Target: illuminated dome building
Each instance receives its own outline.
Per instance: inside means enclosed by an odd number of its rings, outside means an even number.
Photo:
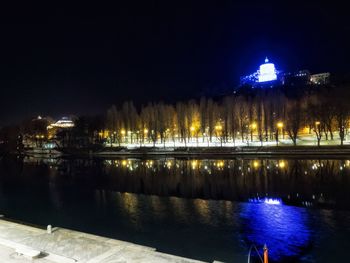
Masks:
[[[269,62],[268,58],[266,58],[264,64],[260,65],[259,70],[258,70],[252,74],[242,77],[241,78],[241,85],[251,85],[252,87],[264,85],[268,84],[269,85],[277,84],[279,82],[280,78],[280,72],[278,71],[273,63]]]
[[[273,63],[269,62],[267,57],[264,64],[260,65],[259,70],[250,75],[244,76],[240,78],[240,86],[249,86],[253,88],[262,87],[260,88],[268,87],[272,88],[272,87],[280,85],[284,86],[307,85],[325,85],[329,83],[330,73],[322,73],[313,75],[312,76],[308,70],[301,70],[293,73],[287,72],[287,73],[277,70]]]
[[[269,61],[267,57],[264,64],[260,65],[260,69],[258,71],[258,82],[260,83],[269,81],[273,81],[277,80],[277,72],[273,63],[269,63]]]

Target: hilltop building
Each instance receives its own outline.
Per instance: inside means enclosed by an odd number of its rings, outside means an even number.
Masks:
[[[280,70],[276,69],[275,64],[270,62],[268,58],[266,58],[264,63],[260,65],[258,70],[251,74],[244,76],[240,78],[240,85],[243,86],[247,85],[253,88],[262,87],[273,87],[279,85],[291,85],[289,86],[298,85],[324,85],[329,83],[330,79],[330,73],[326,72],[327,73],[312,74],[307,70],[302,70],[295,72],[284,72]]]

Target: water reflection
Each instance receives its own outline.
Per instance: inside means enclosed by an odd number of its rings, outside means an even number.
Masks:
[[[269,255],[272,261],[279,262],[288,260],[289,261],[294,261],[298,259],[303,255],[309,252],[312,246],[312,232],[308,224],[309,219],[308,214],[304,209],[282,205],[275,205],[263,202],[261,203],[251,203],[244,206],[240,214],[240,218],[242,221],[242,238],[249,244],[254,244],[258,247],[262,248],[265,243],[269,246]]]
[[[339,259],[345,255],[336,248],[341,247],[343,252],[350,249],[350,215],[349,211],[325,210],[310,208],[310,204],[315,207],[349,208],[349,162],[345,160],[244,159],[226,160],[203,159],[199,160],[189,160],[169,158],[156,160],[122,159],[107,160],[99,159],[69,159],[37,160],[3,159],[0,163],[0,213],[29,222],[44,225],[51,224],[112,237],[153,247],[165,252],[208,261],[217,260],[227,262],[246,262],[247,252],[251,244],[256,244],[260,249],[265,243],[269,246],[271,260],[277,262],[302,261],[321,262],[326,256],[323,251],[335,250]],[[246,201],[251,200],[256,202],[236,203],[231,200]],[[295,207],[288,204],[307,207]]]
[[[284,203],[302,206],[336,207],[350,209],[350,190],[350,164],[350,160],[332,160],[260,159],[245,159],[223,160],[205,159],[195,160],[165,158],[156,160],[122,159],[105,160],[99,159],[89,159],[67,160],[57,159],[37,160],[25,159],[28,165],[46,165],[51,175],[50,179],[53,184],[62,183],[79,183],[86,187],[123,192],[139,193],[166,196],[176,196],[190,198],[215,199],[225,200],[246,201],[251,198],[266,197],[277,197],[282,199]]]

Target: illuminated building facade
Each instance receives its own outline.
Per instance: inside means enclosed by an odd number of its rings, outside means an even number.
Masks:
[[[315,74],[311,75],[310,78],[311,83],[318,85],[324,85],[329,83],[330,79],[330,73],[328,72],[324,73]]]
[[[47,129],[51,129],[56,127],[57,128],[70,128],[74,127],[74,122],[70,119],[66,117],[63,117],[63,118],[59,120],[55,123],[50,124],[47,128]]]
[[[56,122],[51,124],[47,126],[48,135],[49,139],[54,137],[59,130],[72,128],[75,126],[73,121],[71,119],[67,117],[64,117],[62,118]]]

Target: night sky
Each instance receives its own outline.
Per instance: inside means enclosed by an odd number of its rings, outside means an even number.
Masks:
[[[309,1],[283,5],[256,3],[227,1],[116,1],[125,3],[113,6],[77,5],[61,6],[59,2],[49,1],[53,6],[21,5],[2,7],[0,13],[0,63],[1,77],[0,126],[19,121],[24,118],[39,115],[48,115],[57,118],[63,115],[103,113],[109,106],[131,99],[138,105],[151,101],[173,102],[180,99],[196,98],[204,92],[227,89],[238,84],[239,76],[255,71],[267,55],[278,69],[288,70],[308,69],[313,73],[326,71],[335,72],[350,72],[350,25],[346,8],[332,1],[327,5]]]

